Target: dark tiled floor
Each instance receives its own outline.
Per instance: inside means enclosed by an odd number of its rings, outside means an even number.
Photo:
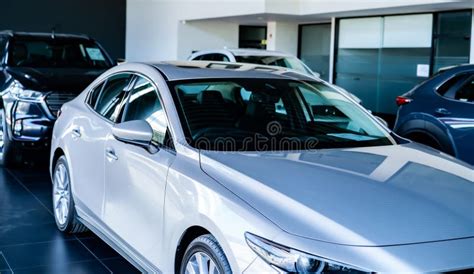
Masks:
[[[0,166],[0,274],[15,273],[120,273],[139,273],[136,269],[100,239],[91,233],[72,235],[63,234],[57,230],[52,213],[51,184],[47,168],[37,168],[27,167],[13,170],[5,169]]]

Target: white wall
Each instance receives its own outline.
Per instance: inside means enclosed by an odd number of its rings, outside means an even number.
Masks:
[[[300,12],[300,4],[301,0],[266,0],[265,3],[265,13],[282,14],[299,14]]]
[[[370,0],[298,0],[299,3],[300,15],[311,14],[318,14],[353,11],[360,10],[368,10],[392,8],[399,8],[423,5],[428,5],[428,7],[436,5],[453,4],[459,3],[469,5],[470,2],[472,6],[472,0],[376,0],[378,1]]]
[[[238,23],[209,21],[192,21],[194,22],[180,23],[178,29],[178,52],[177,59],[186,59],[191,54],[193,50],[214,49],[220,49],[225,47],[232,48],[238,48],[238,39],[239,27]]]
[[[261,13],[265,12],[265,0],[127,0],[126,49],[126,59],[132,61],[155,61],[181,59],[187,57],[192,49],[222,46],[236,47],[238,43],[238,25],[216,21],[210,23],[195,21],[189,22],[193,19],[222,17]],[[184,19],[186,24],[181,24]]]
[[[472,0],[342,0],[127,0],[126,49],[126,58],[131,61],[153,61],[182,59],[188,56],[192,50],[221,47],[238,47],[238,28],[239,16],[259,16],[266,14],[268,19],[280,14],[285,18],[271,19],[274,23],[269,24],[275,26],[273,41],[269,41],[269,48],[296,54],[297,50],[297,23],[279,22],[291,18],[295,19],[298,17],[289,15],[308,15],[303,20],[316,22],[319,15],[332,13],[331,17],[343,16],[347,11],[356,10],[371,10],[377,12],[378,8],[407,7],[426,5],[428,9],[437,5],[453,3],[457,4],[462,3],[470,3],[472,8]],[[221,17],[229,17],[225,19],[215,19]],[[471,62],[474,62],[474,56],[471,56]],[[181,23],[186,20],[186,24]],[[470,46],[474,47],[474,42]],[[470,51],[474,53],[474,48]]]
[[[127,0],[126,48],[126,59],[132,61],[158,61],[162,60],[175,59],[177,55],[178,22],[174,4],[160,1],[140,0]]]
[[[298,24],[289,22],[268,22],[267,27],[267,50],[273,50],[280,51],[292,54],[296,56],[297,55],[298,39]]]

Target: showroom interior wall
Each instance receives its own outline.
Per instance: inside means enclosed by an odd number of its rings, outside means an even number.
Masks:
[[[185,59],[195,50],[239,47],[239,26],[267,26],[267,49],[287,52],[298,56],[314,70],[321,73],[323,79],[337,84],[359,96],[366,107],[390,120],[396,112],[395,97],[406,92],[444,66],[473,61],[474,50],[472,16],[473,2],[469,0],[430,0],[358,1],[357,5],[349,5],[346,0],[221,0],[217,6],[213,0],[127,0],[127,33],[126,56],[131,61],[151,61]],[[449,14],[458,10],[460,14]]]
[[[49,32],[54,28],[58,32],[87,34],[99,41],[114,58],[125,58],[125,48],[126,0],[103,0],[99,1],[93,0],[69,1],[59,0],[3,0],[1,3],[1,9],[0,30]]]
[[[473,8],[472,0],[410,0],[358,1],[356,5],[351,5],[345,0],[220,0],[217,6],[214,1],[204,0],[127,0],[127,24],[126,57],[132,61],[183,59],[190,54],[190,50],[197,50],[203,48],[213,48],[222,46],[235,47],[239,45],[234,43],[238,37],[238,32],[233,24],[244,25],[265,25],[269,22],[301,24],[331,22],[332,18],[341,18],[357,16],[374,16],[382,14],[398,14],[439,10],[448,10]],[[284,50],[289,48],[283,44],[276,43],[274,49]],[[193,33],[193,28],[197,33],[204,34],[203,39],[197,39]],[[223,31],[225,21],[229,27],[227,31]],[[193,47],[192,43],[197,43],[199,47]],[[210,23],[202,23],[192,24],[205,21]],[[220,42],[216,46],[215,41]],[[298,44],[295,38],[294,43]],[[183,23],[188,26],[183,27]]]
[[[217,6],[215,1],[197,0],[190,1],[182,0],[127,0],[126,58],[131,61],[152,61],[184,59],[194,50],[209,48],[215,48],[219,46],[238,47],[238,23],[233,24],[228,21],[219,20],[215,18],[227,16],[236,16],[248,14],[261,13],[265,11],[265,0],[220,0]],[[199,23],[202,18],[206,19]]]
[[[330,0],[297,0],[299,7],[300,13],[305,14],[323,14],[340,13],[344,12],[346,16],[378,15],[388,13],[393,13],[393,10],[397,10],[398,13],[405,13],[422,12],[427,10],[427,8],[431,9],[438,8],[461,9],[465,9],[467,5],[472,5],[472,0],[388,0],[366,1]],[[272,0],[275,1],[281,1],[285,2],[287,0]]]
[[[238,38],[239,28],[239,24],[230,22],[220,22],[217,24],[213,21],[195,21],[191,22],[181,22],[178,26],[178,58],[183,59],[187,58],[193,51],[205,49],[218,49],[227,47],[230,48],[237,48],[239,42]]]

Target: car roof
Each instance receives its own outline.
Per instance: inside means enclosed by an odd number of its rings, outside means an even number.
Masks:
[[[241,63],[240,63],[205,61],[173,61],[169,62],[163,62],[150,64],[156,68],[166,77],[168,81],[173,81],[191,79],[229,78],[263,78],[303,80],[315,80],[315,79],[294,71],[284,68],[269,66]]]
[[[0,35],[6,35],[12,37],[27,37],[48,38],[54,38],[75,39],[79,39],[92,40],[89,36],[81,34],[76,34],[56,33],[52,32],[48,33],[42,32],[21,32],[9,30],[2,30],[4,31],[0,31]]]
[[[283,52],[267,50],[259,49],[252,49],[241,48],[237,49],[226,49],[229,51],[234,55],[237,56],[246,56],[250,55],[255,56],[293,56],[291,55]]]
[[[439,69],[440,74],[441,73],[448,72],[455,73],[465,71],[469,71],[474,69],[474,64],[461,64],[459,65],[452,66],[450,67],[446,67]]]

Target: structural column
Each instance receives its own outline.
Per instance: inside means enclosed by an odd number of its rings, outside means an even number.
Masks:
[[[271,21],[267,23],[267,50],[273,50],[280,51],[291,54],[296,56],[298,48],[298,24],[289,22],[281,22]]]
[[[336,33],[337,35],[336,28],[336,18],[332,16],[331,21],[331,37],[330,50],[329,69],[329,81],[330,83],[334,83],[335,60],[336,42]]]

